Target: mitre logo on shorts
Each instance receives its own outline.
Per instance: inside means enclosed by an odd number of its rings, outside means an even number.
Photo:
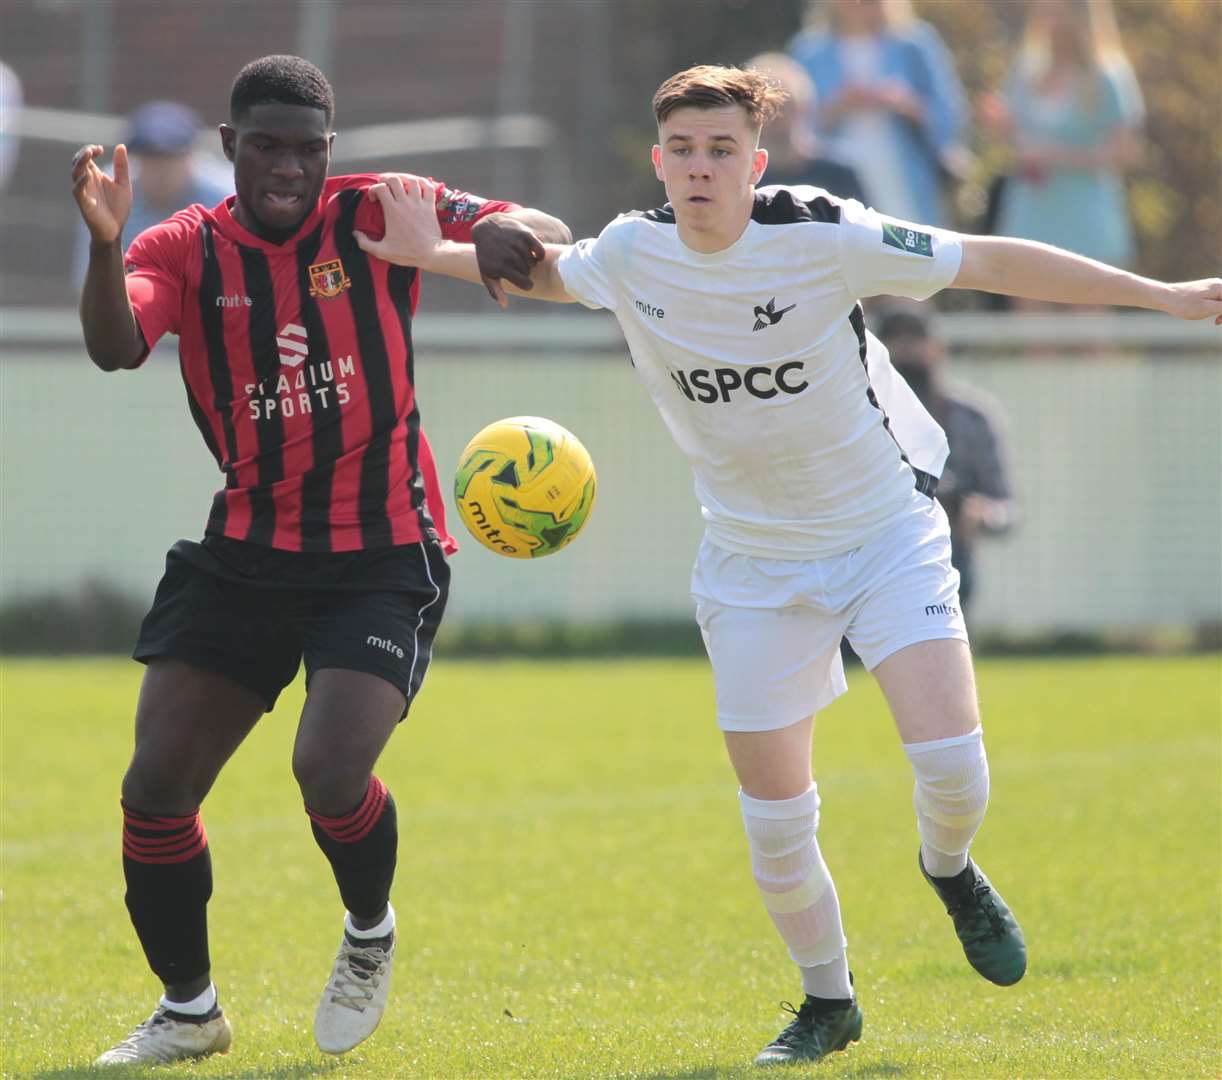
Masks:
[[[770,399],[782,394],[798,394],[810,385],[802,375],[805,366],[803,361],[790,361],[773,368],[764,365],[754,366],[744,369],[728,367],[711,369],[694,369],[687,372],[672,369],[668,372],[680,392],[691,401],[709,404],[730,402],[736,394],[740,399],[744,394],[760,399]]]
[[[250,400],[246,403],[254,420],[265,420],[275,415],[288,418],[346,405],[351,398],[346,378],[355,374],[355,365],[351,355],[306,365],[309,354],[307,332],[304,327],[290,322],[280,329],[276,340],[282,367],[277,376],[254,384],[246,384],[244,389]]]
[[[404,658],[405,654],[404,650],[390,639],[382,638],[375,635],[369,635],[366,640],[366,644],[373,647],[387,652],[395,656],[400,659]]]
[[[925,606],[924,611],[925,615],[942,615],[959,616],[959,610],[955,605],[942,602],[937,604],[929,604]]]

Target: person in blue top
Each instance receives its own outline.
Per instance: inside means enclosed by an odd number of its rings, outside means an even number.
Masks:
[[[160,99],[141,105],[129,116],[125,141],[133,166],[133,202],[124,233],[131,240],[146,229],[158,224],[178,211],[196,203],[211,208],[233,194],[232,178],[223,166],[213,170],[193,150],[202,125],[198,114],[184,103]],[[89,260],[89,233],[81,227],[73,267],[73,282],[78,291],[83,284]]]
[[[1124,174],[1140,157],[1139,129],[1144,110],[1140,91],[1121,45],[1111,8],[1105,0],[1037,0],[1029,6],[1022,44],[1001,98],[985,98],[980,116],[994,134],[1014,148],[1014,165],[1000,206],[999,233],[1052,243],[1091,258],[1122,266],[1131,265],[1134,254],[1133,232],[1126,202]]]
[[[855,170],[824,147],[810,130],[809,117],[816,107],[813,84],[805,70],[791,57],[779,52],[765,52],[752,57],[744,66],[762,73],[789,96],[777,106],[777,114],[763,126],[760,139],[769,147],[769,158],[763,185],[812,185],[839,197],[866,202],[866,195]]]
[[[856,170],[865,188],[868,204],[888,215],[910,221],[945,225],[942,176],[960,171],[964,155],[962,136],[967,113],[964,91],[947,48],[933,26],[913,18],[908,0],[829,0],[811,8],[827,17],[795,35],[787,51],[804,67],[814,83],[819,105],[814,117],[815,131]]]

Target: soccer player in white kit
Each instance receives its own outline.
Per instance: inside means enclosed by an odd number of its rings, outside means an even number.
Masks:
[[[988,802],[989,779],[967,635],[959,606],[947,519],[933,495],[947,451],[944,434],[891,366],[884,347],[865,329],[860,298],[888,293],[922,300],[951,285],[1047,300],[1155,308],[1185,318],[1222,318],[1222,280],[1163,285],[1038,243],[955,233],[891,219],[815,188],[758,187],[768,162],[758,134],[780,100],[780,91],[758,72],[701,65],[668,78],[653,99],[660,134],[651,159],[669,200],[662,209],[619,216],[596,238],[568,246],[538,245],[531,297],[613,310],[639,373],[692,470],[707,529],[694,568],[691,591],[715,677],[718,722],[735,772],[753,872],[765,905],[800,972],[806,998],[785,1029],[756,1057],[757,1064],[821,1058],[861,1037],[862,1017],[850,976],[837,892],[816,840],[821,802],[811,769],[813,716],[846,690],[838,643],[846,635],[885,695],[914,773],[920,871],[946,906],[970,964],[999,986],[1017,983],[1027,967],[1023,933],[999,894],[968,855]],[[387,235],[380,242],[358,233],[358,241],[371,255],[480,282],[474,248],[441,241],[427,181],[389,177],[372,191],[385,208]],[[483,280],[503,305],[499,282]]]

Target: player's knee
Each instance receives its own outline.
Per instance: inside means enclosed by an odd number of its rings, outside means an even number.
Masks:
[[[134,756],[123,779],[120,796],[126,806],[151,814],[187,814],[198,808],[207,792],[207,786],[198,784],[189,773],[184,773],[177,762],[164,760],[138,750]]]
[[[371,770],[363,763],[355,763],[337,759],[333,754],[320,749],[299,745],[294,751],[292,762],[293,772],[306,806],[320,813],[335,815],[346,813],[363,798],[369,784]]]

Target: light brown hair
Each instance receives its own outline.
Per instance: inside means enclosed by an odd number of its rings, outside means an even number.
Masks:
[[[740,106],[746,111],[751,125],[757,132],[774,117],[788,96],[786,91],[776,80],[758,71],[712,65],[697,65],[671,76],[657,89],[652,102],[655,118],[659,126],[677,109],[687,107],[706,109],[734,105]]]

